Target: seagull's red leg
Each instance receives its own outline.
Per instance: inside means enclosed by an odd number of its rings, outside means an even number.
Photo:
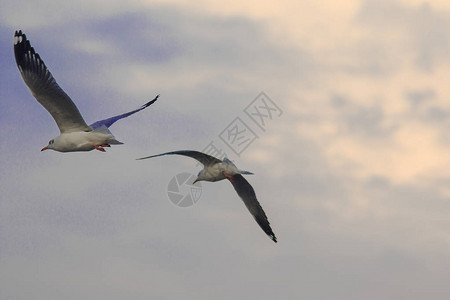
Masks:
[[[102,146],[98,146],[93,143],[92,144],[95,148],[96,149],[103,152],[107,152],[106,151],[103,147],[102,149]]]
[[[232,176],[227,174],[225,171],[222,171],[222,174],[232,182],[234,182],[234,180]]]

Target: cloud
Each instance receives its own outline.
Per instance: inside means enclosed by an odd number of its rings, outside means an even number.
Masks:
[[[431,71],[440,65],[449,63],[447,54],[449,49],[450,34],[444,29],[449,27],[448,16],[448,10],[440,10],[427,3],[412,5],[394,1],[374,1],[368,0],[363,2],[358,18],[361,24],[377,32],[380,38],[384,36],[393,37],[403,45],[406,53],[409,52],[413,55],[413,61],[417,67],[424,71]]]
[[[398,2],[352,1],[341,4],[287,1],[283,5],[266,2],[194,3],[184,1],[127,3],[98,1],[60,5],[50,0],[36,5],[23,2],[2,2],[0,57],[2,67],[0,100],[0,162],[2,166],[0,192],[0,298],[22,298],[57,299],[62,294],[75,298],[141,299],[182,297],[203,299],[258,298],[398,298],[421,299],[425,297],[448,298],[448,194],[448,96],[447,13],[445,5]],[[32,97],[20,78],[12,54],[12,34],[15,28],[23,28],[61,86],[68,92],[89,122],[132,109],[160,93],[161,97],[152,107],[114,125],[110,130],[126,144],[101,152],[73,153],[38,152],[58,132],[53,120]],[[231,156],[238,166],[256,173],[249,178],[280,242],[275,246],[262,232],[228,182],[204,183],[201,200],[191,209],[178,209],[167,198],[167,184],[174,175],[183,172],[198,173],[196,162],[183,157],[163,157],[137,162],[137,157],[178,149],[202,149],[239,115],[259,136],[240,157]],[[263,132],[242,111],[263,90],[284,111],[281,117],[271,120]]]

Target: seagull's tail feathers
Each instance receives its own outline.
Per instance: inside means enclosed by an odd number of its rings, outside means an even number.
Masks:
[[[119,141],[114,138],[113,138],[108,140],[108,144],[117,145],[118,145],[125,144]]]
[[[250,175],[254,175],[254,173],[248,171],[240,170],[239,169],[240,173],[241,174]]]
[[[223,163],[228,164],[233,166],[238,170],[239,174],[250,175],[254,175],[254,173],[248,171],[242,170],[240,170],[238,169],[237,168],[233,162],[226,157],[223,159]]]
[[[107,144],[112,144],[117,145],[124,144],[116,139],[109,129],[104,125],[103,125],[99,127],[94,129],[93,132],[98,132],[103,134],[110,135],[110,137],[107,142],[109,143]]]

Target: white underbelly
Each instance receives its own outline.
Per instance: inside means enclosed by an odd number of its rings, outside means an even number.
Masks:
[[[108,144],[108,141],[115,138],[111,134],[107,134],[99,132],[95,132],[91,131],[92,132],[80,132],[66,133],[61,135],[62,140],[64,143],[66,149],[61,149],[62,151],[66,150],[67,151],[89,151],[95,149],[94,144],[99,145]]]

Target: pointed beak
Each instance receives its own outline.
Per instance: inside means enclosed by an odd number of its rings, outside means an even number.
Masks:
[[[46,147],[42,148],[41,151],[47,150],[48,149],[47,145]]]
[[[197,179],[193,182],[194,185],[197,181],[198,183],[198,179]]]

